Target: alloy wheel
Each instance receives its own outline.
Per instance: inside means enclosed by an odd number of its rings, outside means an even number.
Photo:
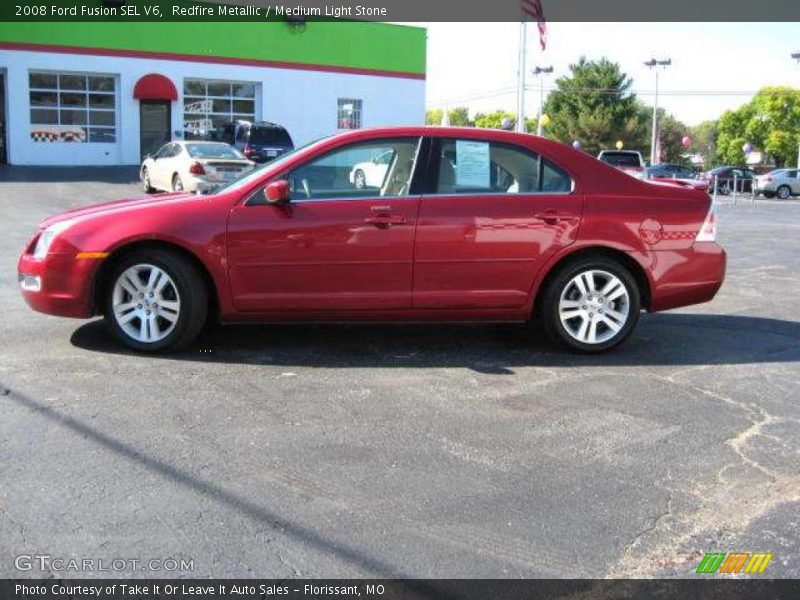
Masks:
[[[153,343],[164,339],[173,331],[180,315],[181,303],[176,284],[167,272],[153,264],[137,264],[123,271],[116,280],[112,294],[112,307],[115,320],[124,333],[132,339],[141,343]]]
[[[366,185],[365,176],[363,172],[359,171],[355,175],[355,187],[358,189],[363,189]]]
[[[559,300],[558,311],[561,324],[570,337],[584,344],[602,344],[612,339],[622,331],[629,318],[630,310],[630,298],[628,290],[620,278],[606,271],[593,269],[581,272],[571,279],[563,289]]]
[[[777,195],[780,199],[784,200],[789,198],[791,194],[791,189],[787,186],[780,186],[777,191]]]

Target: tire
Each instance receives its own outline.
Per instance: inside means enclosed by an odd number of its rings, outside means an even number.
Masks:
[[[637,282],[629,270],[613,259],[600,256],[589,256],[575,260],[562,267],[546,286],[540,306],[542,322],[546,331],[551,338],[574,352],[591,354],[609,350],[620,345],[630,336],[638,321],[641,308],[641,293]]]
[[[173,175],[172,182],[172,190],[176,192],[180,192],[184,191],[183,183],[178,173]]]
[[[208,311],[208,291],[198,268],[185,258],[173,252],[157,249],[143,249],[126,254],[112,266],[101,293],[105,319],[112,332],[122,344],[137,351],[148,352],[174,351],[186,346],[196,339],[206,322]],[[154,273],[160,273],[160,277],[152,279]]]
[[[147,194],[151,193],[156,190],[152,186],[150,180],[149,173],[147,168],[143,168],[140,175],[143,191]]]
[[[718,186],[718,191],[719,195],[726,196],[728,196],[731,192],[731,191],[727,184],[722,185],[724,186]]]
[[[788,185],[782,185],[777,188],[776,193],[777,197],[782,200],[785,200],[790,198],[792,194],[791,189]]]
[[[356,189],[364,189],[366,186],[366,180],[364,172],[361,170],[357,170],[354,175],[354,185]]]

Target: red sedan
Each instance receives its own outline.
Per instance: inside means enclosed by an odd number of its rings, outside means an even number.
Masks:
[[[45,220],[25,248],[18,265],[22,294],[33,309],[50,314],[81,318],[102,314],[121,343],[140,351],[174,350],[193,341],[211,315],[222,322],[327,321],[542,321],[549,334],[575,351],[594,352],[612,348],[630,336],[642,309],[658,311],[712,300],[724,280],[726,254],[715,242],[716,220],[708,194],[685,187],[644,183],[574,149],[547,139],[497,130],[413,127],[355,131],[324,139],[286,155],[206,196],[173,193],[129,199],[75,210]],[[349,175],[355,164],[389,158],[382,181],[356,188]]]

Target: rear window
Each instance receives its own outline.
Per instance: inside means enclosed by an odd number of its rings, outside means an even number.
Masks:
[[[602,154],[600,160],[616,167],[641,167],[640,159],[638,154],[622,152],[607,152]]]
[[[227,144],[220,143],[216,144],[190,144],[185,145],[187,150],[191,158],[200,159],[216,158],[225,159],[244,159],[245,157],[238,151]]]
[[[284,128],[278,127],[265,127],[253,126],[251,129],[249,142],[252,144],[258,144],[273,145],[283,147],[292,147],[292,141],[288,133]]]

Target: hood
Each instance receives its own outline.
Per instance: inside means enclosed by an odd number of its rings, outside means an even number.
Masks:
[[[117,213],[121,214],[133,210],[156,210],[163,206],[181,202],[198,202],[208,197],[184,192],[176,192],[153,195],[143,195],[138,197],[113,201],[99,204],[82,207],[64,212],[46,219],[41,223],[40,227],[44,228],[59,222],[67,220],[81,220],[95,216]]]

